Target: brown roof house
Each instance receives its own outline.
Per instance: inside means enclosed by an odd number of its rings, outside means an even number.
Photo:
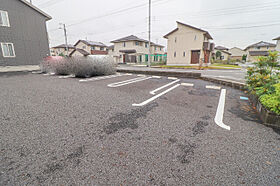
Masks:
[[[74,46],[76,47],[76,51],[75,49],[71,54],[71,56],[84,56],[88,54],[89,53],[91,55],[106,55],[108,54],[107,47],[106,45],[100,42],[91,41],[83,40],[79,40]],[[82,50],[77,50],[77,49],[81,49]]]
[[[258,61],[257,60],[260,55],[261,56],[267,56],[269,55],[269,51],[275,51],[276,47],[276,44],[266,42],[263,41],[256,43],[249,46],[244,50],[247,52],[247,61],[252,62]]]
[[[61,56],[59,55],[67,56],[67,55],[69,56],[71,52],[73,52],[75,49],[74,45],[68,44],[69,45],[63,44],[56,46],[51,48],[50,50],[51,52],[51,56]],[[67,52],[67,47],[68,49],[68,55]]]
[[[110,42],[114,44],[109,50],[109,54],[110,54],[114,57],[114,61],[117,63],[141,63],[146,62],[148,61],[149,47],[149,42],[146,40],[133,35],[129,35],[131,36],[124,37]],[[164,46],[151,42],[152,58],[152,62],[155,61],[159,61],[164,60]]]
[[[213,39],[209,32],[177,21],[177,28],[172,31],[163,37],[168,39],[167,60],[167,65],[197,65],[201,62],[206,64],[210,63],[211,54],[214,49],[214,44],[209,41]]]

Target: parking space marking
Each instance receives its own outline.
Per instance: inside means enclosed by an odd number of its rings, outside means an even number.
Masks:
[[[66,76],[59,76],[59,79],[62,79],[73,78],[76,76],[74,75],[68,75]]]
[[[215,118],[215,123],[219,126],[227,130],[230,130],[230,126],[225,125],[223,122],[224,109],[225,105],[226,91],[226,89],[223,89],[222,88],[221,93],[218,106]]]
[[[168,77],[168,79],[173,80],[177,80],[179,78],[173,77]]]
[[[42,74],[42,72],[40,71],[33,71],[30,73],[35,74]]]
[[[216,86],[207,85],[206,88],[209,89],[220,90],[221,88],[222,87]]]
[[[147,76],[143,74],[139,74],[136,76],[141,77],[145,77]]]
[[[54,73],[49,73],[45,74],[42,75],[46,76],[54,76],[56,74]]]
[[[79,80],[79,82],[86,82],[95,81],[107,79],[118,77],[124,76],[128,74],[118,74],[116,75],[112,75],[99,77],[91,78],[87,79]]]
[[[156,91],[157,93],[158,91],[170,86],[180,81],[180,79],[176,80],[163,86],[156,89],[152,91],[150,91],[150,94],[155,95]]]
[[[182,86],[193,87],[194,85],[195,84],[187,83],[181,83]]]
[[[152,78],[159,79],[162,77],[160,76],[152,76]]]
[[[174,86],[155,96],[139,104],[132,104],[132,106],[139,107],[145,106],[147,104],[153,101],[163,95],[167,93],[180,86],[180,84],[178,84]]]
[[[128,80],[115,83],[109,84],[108,87],[114,88],[130,84],[135,83],[142,81],[143,81],[153,78],[151,77],[139,77],[137,78],[136,78]]]

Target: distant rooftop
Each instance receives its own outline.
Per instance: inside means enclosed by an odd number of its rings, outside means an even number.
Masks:
[[[250,45],[244,50],[247,50],[248,48],[257,47],[276,47],[276,44],[271,43],[262,41],[259,42],[251,45]]]
[[[113,43],[125,42],[130,41],[136,41],[145,42],[145,43],[149,42],[149,41],[138,37],[133,35],[129,35],[131,36],[124,37],[110,42]],[[163,45],[157,44],[153,42],[151,42],[151,46],[157,46],[164,47]]]
[[[214,48],[217,50],[230,50],[227,48],[222,46],[218,46]]]
[[[75,45],[75,46],[80,42],[82,42],[86,44],[87,45],[92,46],[107,47],[104,43],[100,42],[93,41],[83,40],[79,40]]]
[[[68,47],[69,48],[75,49],[75,46],[70,44],[66,45],[67,44],[63,44],[59,45],[52,48],[66,48],[67,45]]]

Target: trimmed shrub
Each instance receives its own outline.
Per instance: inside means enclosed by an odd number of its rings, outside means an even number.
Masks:
[[[108,75],[116,73],[116,69],[112,58],[108,56],[90,56],[88,57],[82,57],[60,58],[52,58],[48,60],[43,61],[40,66],[41,67],[41,71],[45,73],[54,73],[57,75],[74,75],[81,78],[91,77],[95,76]]]

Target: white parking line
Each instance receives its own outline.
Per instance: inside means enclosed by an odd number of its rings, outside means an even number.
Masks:
[[[147,76],[143,74],[139,74],[136,76],[141,77],[145,77]]]
[[[168,79],[173,80],[177,80],[179,78],[173,77],[168,77]]]
[[[54,73],[49,73],[45,74],[42,75],[46,76],[54,76],[56,74]]]
[[[132,104],[132,106],[139,107],[145,106],[147,104],[153,101],[163,95],[167,93],[180,86],[180,84],[178,84],[174,86],[155,96],[139,104]]]
[[[76,76],[74,75],[68,75],[66,76],[59,76],[59,79],[62,79],[73,78]]]
[[[162,77],[160,76],[152,76],[152,78],[159,79]]]
[[[177,80],[176,80],[163,86],[156,89],[150,92],[150,94],[155,95],[156,91],[157,93],[158,91],[170,86],[180,81],[180,79],[179,79]]]
[[[221,88],[222,87],[216,86],[207,85],[206,88],[209,89],[220,90]]]
[[[40,71],[33,71],[30,73],[35,74],[42,74],[42,72]]]
[[[187,83],[181,83],[182,86],[193,87],[194,85],[195,84]]]
[[[225,125],[223,122],[224,109],[225,105],[226,91],[226,89],[222,89],[221,91],[220,100],[219,98],[219,103],[216,114],[215,119],[215,123],[219,126],[227,130],[230,130],[230,126]]]
[[[143,81],[153,78],[151,77],[140,77],[136,78],[120,82],[109,84],[108,87],[114,88],[130,84],[135,83],[142,81]]]
[[[98,77],[92,78],[81,80],[78,81],[80,82],[87,82],[101,80],[113,78],[128,75],[126,74],[116,74],[118,75],[113,75]]]

